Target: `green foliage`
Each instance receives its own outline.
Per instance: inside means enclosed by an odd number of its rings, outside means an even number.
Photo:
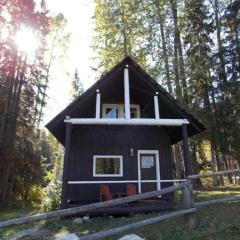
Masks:
[[[240,77],[239,64],[240,60],[239,47],[239,31],[240,27],[239,14],[240,5],[238,0],[227,1],[223,0],[199,0],[177,1],[151,0],[143,1],[139,0],[129,1],[120,0],[110,1],[96,0],[94,17],[96,30],[93,46],[102,71],[108,70],[126,55],[130,55],[158,81],[189,108],[204,124],[207,128],[206,132],[194,138],[191,142],[191,152],[193,168],[197,171],[207,162],[211,161],[212,170],[221,170],[228,159],[234,160],[240,164],[239,156],[240,120],[239,101]],[[210,148],[210,154],[205,154],[202,145],[208,141]]]
[[[50,176],[48,179],[50,180],[48,184],[44,190],[45,191],[45,195],[44,200],[42,203],[42,207],[45,211],[54,210],[58,208],[60,204],[61,191],[62,183],[63,162],[63,153],[64,151],[62,146],[52,137],[50,137],[51,147],[51,153],[53,153],[53,160],[54,164],[52,172],[48,172],[48,176]]]
[[[43,115],[43,110],[46,104],[47,91],[50,74],[50,68],[56,55],[54,51],[58,46],[61,53],[58,57],[59,59],[64,55],[69,38],[65,31],[66,20],[63,14],[59,14],[54,17],[49,17],[48,11],[44,0],[39,7],[33,0],[26,1],[18,0],[0,1],[0,23],[1,27],[0,32],[0,96],[0,172],[4,174],[0,174],[0,203],[7,200],[18,201],[22,201],[26,204],[39,204],[44,198],[43,190],[50,182],[49,178],[53,172],[55,163],[54,148],[51,144],[57,144],[43,131],[39,130],[39,126]],[[28,29],[38,40],[38,46],[33,55],[23,51],[15,40],[18,32],[23,29]]]
[[[61,195],[61,183],[57,182],[57,183],[50,182],[45,190],[45,194],[46,193],[44,197],[44,201],[42,201],[42,208],[44,212],[48,212],[49,211],[58,209],[60,205]]]
[[[72,88],[70,92],[71,97],[72,95],[72,100],[76,99],[78,96],[82,94],[84,90],[83,89],[83,85],[78,75],[78,71],[76,68],[72,82]]]
[[[143,65],[146,61],[147,53],[142,51],[146,50],[140,46],[144,44],[143,39],[145,27],[141,17],[138,13],[142,11],[140,2],[136,0],[132,1],[120,0],[109,1],[111,0],[105,1],[97,0],[95,10],[95,21],[96,25],[95,32],[95,36],[93,40],[93,46],[97,53],[100,61],[100,66],[103,71],[108,70],[116,64],[119,60],[123,58],[127,55],[133,55],[137,60],[137,61]]]

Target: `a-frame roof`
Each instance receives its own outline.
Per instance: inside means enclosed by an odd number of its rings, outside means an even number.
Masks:
[[[94,117],[96,111],[88,112],[90,111],[88,106],[95,106],[95,95],[97,89],[104,90],[108,85],[108,88],[112,88],[116,82],[113,81],[118,78],[123,80],[123,70],[126,65],[130,66],[129,67],[130,77],[131,82],[131,76],[139,82],[144,83],[148,90],[153,96],[155,92],[159,92],[159,98],[163,103],[164,108],[168,108],[171,109],[171,114],[176,118],[182,118],[187,119],[190,123],[188,127],[189,132],[189,136],[202,132],[205,128],[191,113],[162,87],[143,70],[133,59],[128,56],[121,61],[113,68],[103,76],[94,84],[87,90],[78,97],[46,125],[46,127],[64,146],[65,130],[65,125],[64,120],[66,116],[82,118]],[[171,142],[174,143],[182,139],[181,128],[177,127],[172,127],[170,131],[171,135]],[[161,112],[161,105],[160,110]]]

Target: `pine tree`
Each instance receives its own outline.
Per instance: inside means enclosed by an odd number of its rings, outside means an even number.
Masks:
[[[83,89],[83,85],[78,75],[78,71],[79,70],[75,69],[74,76],[72,82],[72,88],[70,93],[72,97],[72,100],[76,99],[78,96],[82,94],[84,90]]]
[[[222,0],[194,0],[179,1],[175,0],[167,1],[163,0],[105,1],[98,0],[96,6],[95,11],[96,37],[94,43],[94,48],[98,59],[103,70],[108,70],[128,53],[161,84],[169,90],[177,99],[181,101],[196,114],[207,127],[207,131],[202,135],[195,137],[191,140],[191,155],[195,171],[199,171],[205,159],[211,160],[213,170],[221,169],[227,156],[233,156],[239,159],[239,130],[239,105],[240,97],[239,90],[240,67],[239,20],[239,1],[235,0],[228,1]],[[202,153],[205,145],[210,146],[211,155]],[[175,147],[175,155],[181,156],[180,145]]]
[[[35,131],[36,119],[34,108],[37,82],[33,74],[35,68],[38,64],[44,66],[43,57],[44,49],[39,49],[36,53],[38,61],[32,61],[27,54],[21,51],[15,43],[15,37],[16,33],[25,27],[32,29],[32,33],[39,36],[40,44],[44,44],[46,34],[48,33],[48,18],[45,11],[35,9],[35,3],[32,1],[25,1],[19,0],[17,1],[5,1],[3,4],[5,10],[6,8],[10,17],[5,19],[6,14],[1,14],[0,22],[6,32],[5,37],[0,39],[1,48],[0,69],[0,87],[1,97],[0,120],[0,171],[5,174],[0,175],[0,201],[3,201],[18,191],[21,184],[21,182],[24,190],[24,198],[26,201],[29,190],[26,186],[27,183],[29,187],[35,185],[38,178],[37,166],[41,163],[39,159],[36,155],[36,150],[33,143],[37,140],[37,135]],[[26,171],[21,171],[23,167]],[[32,27],[28,26],[31,22]]]

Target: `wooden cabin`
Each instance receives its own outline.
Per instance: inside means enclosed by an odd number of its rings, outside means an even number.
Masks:
[[[68,106],[46,125],[47,129],[56,137],[59,142],[65,146],[65,153],[62,188],[62,208],[67,207],[69,203],[73,202],[81,204],[96,202],[103,200],[100,191],[105,186],[108,193],[119,196],[126,194],[126,188],[131,186],[136,189],[136,193],[158,190],[173,184],[173,162],[170,151],[171,145],[183,140],[184,158],[185,171],[187,175],[192,173],[189,154],[188,137],[198,133],[204,130],[204,126],[154,80],[134,61],[130,57],[126,57],[110,71],[103,76],[93,85]]]

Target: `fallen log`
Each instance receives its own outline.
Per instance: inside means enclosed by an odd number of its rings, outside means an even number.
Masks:
[[[134,223],[133,223],[119,227],[114,228],[99,232],[95,233],[85,236],[79,238],[79,240],[91,240],[103,238],[113,235],[117,234],[130,230],[145,226],[151,224],[166,220],[177,216],[188,214],[196,212],[196,208],[191,208],[184,210],[176,211],[159,216],[147,219]]]
[[[40,214],[18,218],[0,222],[0,229],[6,227],[12,226],[15,225],[19,225],[29,223],[31,222],[44,220],[52,218],[63,217],[67,216],[74,215],[101,208],[110,207],[123,204],[137,201],[149,198],[156,197],[160,195],[171,193],[177,190],[183,189],[186,184],[189,184],[189,182],[185,182],[177,185],[162,189],[162,190],[155,191],[143,193],[135,195],[122,198],[115,199],[107,201],[90,204],[82,206],[59,210]]]

